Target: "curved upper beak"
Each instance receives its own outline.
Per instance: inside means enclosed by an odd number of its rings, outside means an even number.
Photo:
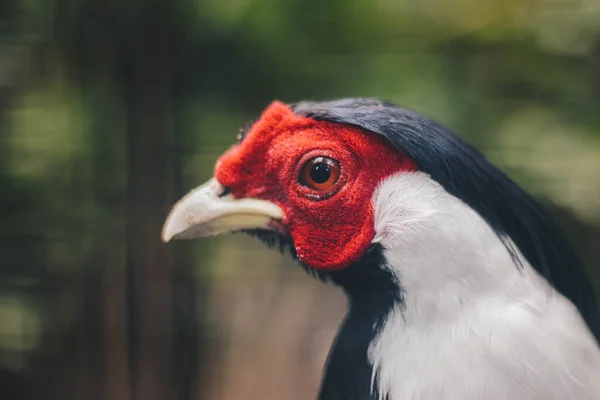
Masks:
[[[173,239],[188,239],[216,235],[222,233],[243,229],[258,228],[268,228],[272,220],[280,220],[284,217],[280,207],[269,201],[249,198],[243,199],[234,199],[231,194],[226,194],[226,188],[213,178],[201,186],[193,190],[174,205],[164,224],[162,232],[162,241],[167,242]]]

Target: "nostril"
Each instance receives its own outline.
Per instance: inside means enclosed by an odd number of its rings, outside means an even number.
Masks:
[[[217,197],[225,197],[232,193],[232,189],[229,187],[225,186],[223,189],[223,192]]]

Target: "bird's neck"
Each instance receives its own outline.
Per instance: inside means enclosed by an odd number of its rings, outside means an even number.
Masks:
[[[490,322],[487,316],[495,309],[502,313],[513,304],[519,303],[544,306],[551,295],[552,289],[530,266],[514,245],[512,254],[497,233],[473,210],[460,200],[449,195],[436,183],[419,174],[395,176],[380,188],[374,200],[376,241],[383,249],[384,265],[401,290],[402,302],[387,312],[383,326],[370,343],[367,354],[374,384],[382,395],[374,398],[402,398],[422,395],[427,382],[425,377],[430,369],[435,369],[442,361],[441,351],[452,351],[457,347],[450,332],[460,332],[460,339],[469,343],[472,332],[487,332],[496,321]],[[520,269],[515,262],[515,258],[520,259]]]
[[[330,352],[325,370],[319,398],[321,400],[343,399],[350,400],[378,399],[378,388],[373,385],[373,367],[368,358],[369,347],[380,332],[388,315],[398,305],[402,303],[402,292],[394,276],[384,265],[383,248],[379,245],[373,245],[361,260],[343,271],[335,272],[330,275],[332,281],[343,288],[349,298],[349,310],[343,322]]]
[[[390,381],[403,378],[394,375],[399,362],[403,368],[407,362],[401,352],[396,351],[400,344],[411,342],[413,333],[417,339],[433,329],[444,331],[443,325],[456,320],[469,320],[465,310],[483,304],[490,299],[506,299],[519,301],[521,296],[539,296],[548,287],[524,260],[523,269],[519,270],[503,242],[480,216],[459,200],[448,195],[437,184],[422,176],[412,174],[397,176],[380,187],[374,200],[375,224],[376,235],[370,252],[355,265],[331,275],[332,280],[343,288],[349,297],[350,307],[330,353],[320,396],[320,400],[341,399],[384,399],[390,392]],[[433,351],[424,343],[418,350],[425,353]]]
[[[403,294],[403,315],[409,324],[423,323],[428,325],[438,319],[443,320],[463,311],[466,306],[476,304],[487,298],[526,295],[550,289],[546,281],[536,273],[509,238],[501,238],[486,222],[481,216],[463,202],[444,191],[441,186],[422,174],[418,173],[393,177],[381,185],[374,200],[375,226],[376,235],[374,241],[383,247],[384,265],[398,282]]]

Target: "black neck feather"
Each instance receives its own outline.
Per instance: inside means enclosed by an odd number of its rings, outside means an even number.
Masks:
[[[343,322],[330,352],[326,366],[318,400],[358,400],[379,399],[379,390],[375,381],[371,387],[373,368],[367,356],[369,346],[380,330],[386,317],[395,306],[400,306],[403,300],[401,288],[390,271],[385,268],[382,246],[378,244],[372,246],[358,262],[343,270],[327,274],[330,281],[343,288],[349,299],[349,310]]]
[[[400,284],[385,264],[383,248],[380,244],[373,244],[357,262],[340,271],[330,272],[317,271],[301,263],[308,273],[323,281],[327,281],[339,286],[344,290],[349,300],[349,309],[343,321],[329,353],[318,398],[320,400],[379,400],[379,390],[376,380],[371,387],[373,368],[368,359],[368,348],[381,329],[386,317],[394,307],[403,305],[403,294]],[[258,238],[270,247],[278,248],[283,252],[286,248],[296,260],[297,259],[291,237],[271,231],[259,230],[244,231]]]

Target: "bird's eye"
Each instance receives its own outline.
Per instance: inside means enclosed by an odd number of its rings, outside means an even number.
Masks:
[[[337,182],[340,176],[341,170],[339,162],[329,157],[316,157],[306,162],[302,168],[300,179],[301,184],[315,190],[319,190],[320,191],[329,189]]]

